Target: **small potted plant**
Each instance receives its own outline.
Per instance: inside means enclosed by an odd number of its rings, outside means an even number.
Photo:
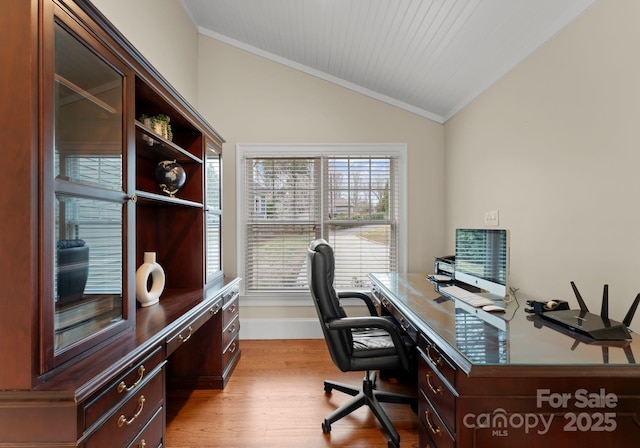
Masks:
[[[170,124],[170,117],[163,114],[153,116],[141,115],[139,120],[146,126],[158,135],[171,142],[173,137]]]

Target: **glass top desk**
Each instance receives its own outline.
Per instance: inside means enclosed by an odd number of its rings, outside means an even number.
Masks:
[[[385,313],[393,315],[418,345],[420,446],[481,447],[513,447],[517,442],[529,446],[597,447],[618,446],[640,441],[640,336],[634,332],[630,341],[597,341],[555,325],[524,311],[525,299],[521,297],[507,304],[505,313],[490,313],[455,299],[444,298],[424,274],[371,274],[373,296]]]

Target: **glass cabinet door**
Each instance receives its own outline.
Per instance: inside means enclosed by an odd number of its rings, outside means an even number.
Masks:
[[[125,78],[121,72],[60,23],[55,23],[53,103],[54,104],[53,169],[54,173],[53,210],[53,297],[48,300],[54,300],[53,347],[55,355],[123,320],[125,263],[123,236],[125,223],[124,146],[123,102]]]
[[[206,281],[211,281],[222,274],[221,257],[221,200],[220,196],[221,188],[220,167],[221,169],[220,154],[212,147],[207,144],[206,153],[206,224]]]
[[[81,340],[121,319],[123,314],[123,289],[122,204],[100,200],[57,194],[55,203],[56,207],[55,213],[57,238],[55,252],[55,298],[55,333],[54,342],[55,350],[59,351]]]

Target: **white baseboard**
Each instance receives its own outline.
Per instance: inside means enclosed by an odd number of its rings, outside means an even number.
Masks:
[[[324,337],[319,322],[317,318],[240,318],[240,338],[248,340],[251,339],[323,339]]]

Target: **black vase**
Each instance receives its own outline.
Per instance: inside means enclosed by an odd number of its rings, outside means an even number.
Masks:
[[[56,300],[58,304],[62,305],[82,299],[88,276],[89,264],[89,247],[85,245],[84,241],[80,239],[75,239],[71,240],[60,240],[57,244],[57,295]]]

